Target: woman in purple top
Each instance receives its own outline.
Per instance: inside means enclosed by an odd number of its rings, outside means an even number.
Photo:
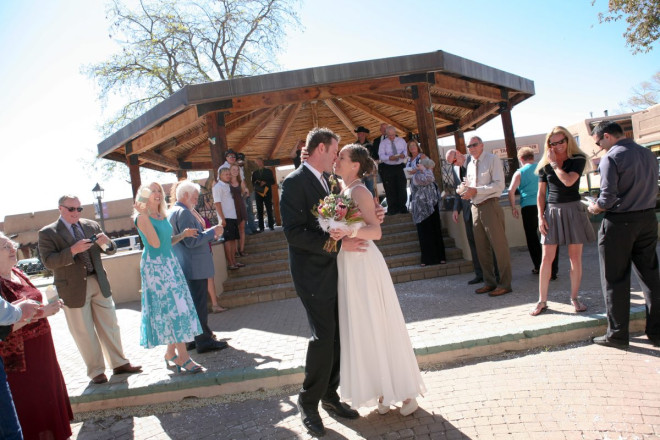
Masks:
[[[586,165],[586,156],[579,148],[570,132],[565,127],[557,126],[547,135],[544,155],[536,168],[539,178],[537,201],[539,216],[539,229],[541,233],[542,257],[539,280],[539,301],[530,313],[533,317],[547,310],[547,297],[552,264],[558,245],[567,245],[571,268],[570,272],[571,286],[570,300],[576,312],[584,312],[588,307],[579,301],[578,292],[582,275],[582,244],[595,241],[595,234],[587,216],[586,207],[581,201],[579,190],[580,178]]]

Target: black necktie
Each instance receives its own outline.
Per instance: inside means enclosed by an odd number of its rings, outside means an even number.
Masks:
[[[466,169],[464,167],[460,166],[459,165],[460,173],[460,177],[461,183],[466,176]]]
[[[89,251],[85,251],[78,254],[86,268],[88,273],[92,273],[94,269]],[[81,227],[77,224],[73,224],[72,229],[74,233],[74,237],[77,241],[85,239],[84,235],[83,235]]]

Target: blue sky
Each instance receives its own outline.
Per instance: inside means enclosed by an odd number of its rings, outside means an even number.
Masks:
[[[521,1],[473,1],[451,2],[443,0],[374,1],[336,0],[329,2],[306,0],[300,7],[301,26],[290,30],[278,63],[285,70],[441,50],[534,80],[537,94],[515,108],[512,115],[516,136],[544,133],[556,125],[569,125],[607,110],[614,113],[630,94],[631,88],[660,70],[660,48],[658,42],[650,53],[633,56],[624,41],[625,22],[599,25],[596,14],[606,8],[607,0],[599,0],[591,7],[591,0]],[[58,196],[65,193],[78,193],[83,203],[92,202],[91,189],[98,180],[106,190],[106,200],[131,197],[130,185],[120,179],[102,181],[82,164],[94,155],[97,143],[103,139],[98,129],[104,118],[93,82],[79,73],[81,65],[100,61],[117,49],[109,37],[104,5],[99,1],[71,0],[37,1],[0,1],[0,48],[3,58],[0,74],[0,128],[3,134],[3,171],[0,175],[0,183],[4,189],[0,206],[0,220],[6,215],[55,208]],[[485,140],[502,138],[501,121],[496,119],[477,131]]]

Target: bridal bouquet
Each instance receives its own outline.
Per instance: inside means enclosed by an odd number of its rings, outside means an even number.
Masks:
[[[361,213],[351,198],[345,195],[331,194],[322,199],[319,203],[311,212],[317,217],[321,229],[327,232],[331,229],[344,229],[352,232],[358,229],[362,220]],[[326,242],[323,249],[327,252],[337,252],[337,242],[330,237]]]

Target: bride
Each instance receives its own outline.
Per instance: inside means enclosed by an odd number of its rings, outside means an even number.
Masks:
[[[395,402],[403,402],[399,412],[405,416],[413,413],[418,407],[416,397],[426,391],[413,350],[393,284],[385,260],[373,241],[381,238],[381,229],[371,193],[361,182],[361,177],[373,171],[375,165],[366,148],[358,144],[350,144],[341,149],[335,165],[335,173],[342,176],[344,184],[343,193],[352,198],[361,212],[364,223],[359,230],[334,229],[330,231],[332,238],[339,240],[345,236],[356,237],[367,241],[368,245],[366,252],[345,252],[341,249],[338,255],[338,302],[341,349],[340,384],[342,397],[355,409],[362,407],[378,406],[379,413],[385,414]]]

